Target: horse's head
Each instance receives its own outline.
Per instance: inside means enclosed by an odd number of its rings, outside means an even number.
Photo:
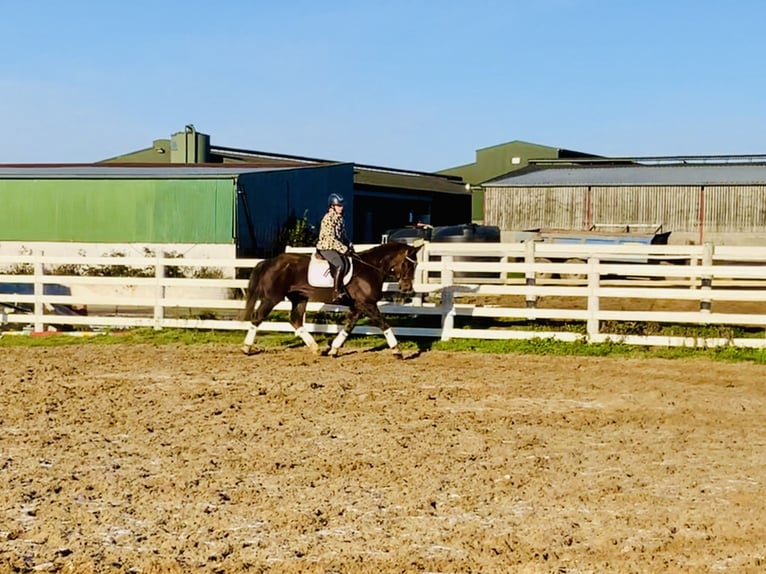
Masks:
[[[398,282],[400,292],[405,293],[412,293],[414,274],[417,263],[416,256],[422,245],[416,247],[403,244],[398,244],[402,247],[395,251],[386,265],[385,271],[388,277]]]

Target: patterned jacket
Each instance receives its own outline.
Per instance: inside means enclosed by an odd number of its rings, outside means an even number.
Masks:
[[[318,241],[316,247],[320,250],[334,250],[343,254],[347,253],[350,242],[347,236],[343,215],[331,210],[326,213],[321,221]]]

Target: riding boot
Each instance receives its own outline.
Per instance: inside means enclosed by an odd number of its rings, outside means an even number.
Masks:
[[[334,271],[334,301],[340,301],[346,294],[345,289],[343,283],[343,268],[336,268]]]

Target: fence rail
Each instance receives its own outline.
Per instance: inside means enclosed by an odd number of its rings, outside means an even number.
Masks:
[[[618,341],[630,344],[668,346],[713,346],[766,347],[766,247],[649,245],[560,245],[529,242],[525,243],[426,243],[419,254],[415,288],[418,295],[407,303],[381,302],[383,313],[416,318],[394,329],[397,335],[435,338],[518,339],[541,338],[593,342]],[[151,257],[120,257],[49,256],[36,252],[0,257],[0,330],[36,332],[64,328],[86,330],[135,327],[246,330],[249,325],[238,318],[244,305],[247,271],[259,261],[252,259],[187,259],[158,255]],[[615,326],[635,322],[661,324],[739,326],[746,336],[698,337],[626,334]],[[310,322],[313,313],[343,311],[343,307],[319,303],[309,303],[306,328],[313,333],[337,334],[337,325]],[[585,328],[569,330],[559,325],[521,329],[518,321],[540,321],[579,324]],[[292,332],[288,322],[268,321],[259,330]],[[359,324],[355,334],[377,334],[377,329]],[[386,283],[386,293],[396,296],[396,284]],[[290,309],[286,301],[276,307],[277,311]],[[633,307],[614,302],[634,301]],[[215,276],[201,277],[202,271]]]

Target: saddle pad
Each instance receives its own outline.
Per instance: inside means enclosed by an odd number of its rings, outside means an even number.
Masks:
[[[329,264],[326,260],[311,255],[308,270],[308,281],[311,286],[318,287],[334,287],[333,278]],[[353,272],[353,261],[350,261],[350,267],[343,279],[344,286],[350,282]]]

